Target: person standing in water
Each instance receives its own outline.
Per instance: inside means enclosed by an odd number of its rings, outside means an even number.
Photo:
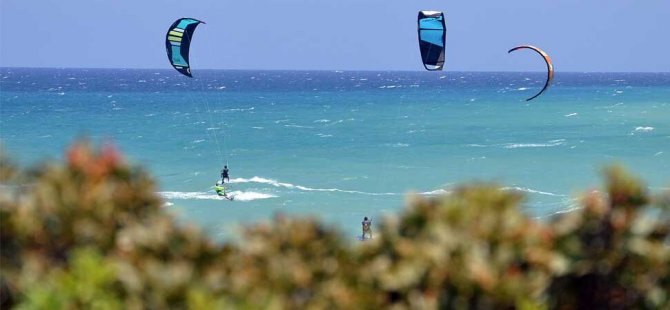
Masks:
[[[221,181],[225,183],[226,178],[230,183],[229,175],[229,171],[227,167],[227,165],[225,165],[223,170],[221,172]]]
[[[372,222],[370,218],[370,220],[366,217],[364,217],[362,224],[362,234],[361,239],[364,240],[366,235],[369,235],[369,238],[372,239],[372,233],[371,224]]]

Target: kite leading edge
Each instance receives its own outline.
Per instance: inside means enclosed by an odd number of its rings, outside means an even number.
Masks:
[[[508,51],[508,53],[521,49],[530,49],[536,52],[542,56],[546,63],[547,67],[547,78],[544,86],[540,92],[529,98],[525,101],[529,101],[539,96],[549,87],[553,79],[554,75],[554,70],[553,65],[551,59],[548,54],[541,49],[537,47],[529,45],[522,45],[513,48]]]

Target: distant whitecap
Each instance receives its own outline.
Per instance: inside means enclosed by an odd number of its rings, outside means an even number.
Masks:
[[[636,127],[634,131],[637,132],[650,132],[654,130],[654,127],[645,127],[639,126],[641,127]]]
[[[565,144],[565,140],[561,139],[558,140],[552,140],[547,142],[549,143],[514,143],[506,144],[505,143],[504,148],[508,149],[525,148],[530,148],[551,147],[560,146]]]
[[[284,125],[284,127],[291,128],[303,128],[310,129],[315,127],[307,126],[297,125],[291,124],[287,124],[289,125]]]
[[[510,190],[524,192],[528,193],[544,195],[549,196],[565,197],[567,195],[563,195],[532,189],[523,187],[516,186],[512,187],[504,187],[500,189],[507,191]]]
[[[437,190],[436,190],[425,192],[419,193],[422,195],[431,196],[440,195],[444,195],[449,194],[452,192],[443,189],[439,189]]]

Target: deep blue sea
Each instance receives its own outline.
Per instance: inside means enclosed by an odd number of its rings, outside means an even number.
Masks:
[[[266,221],[278,212],[319,217],[353,237],[359,233],[361,217],[398,213],[404,206],[407,194],[434,195],[449,191],[457,184],[474,181],[494,181],[508,189],[526,192],[525,211],[537,218],[574,209],[581,191],[598,188],[603,165],[620,162],[645,179],[653,191],[670,186],[670,73],[557,73],[552,87],[537,99],[525,102],[543,86],[545,73],[285,71],[228,71],[196,70],[192,80],[170,70],[52,69],[2,68],[0,72],[0,143],[4,151],[24,166],[62,158],[65,148],[81,137],[88,137],[97,143],[114,142],[132,163],[144,166],[156,179],[167,208],[183,221],[196,223],[218,239],[232,238],[243,223]],[[230,167],[232,202],[218,198],[212,189],[224,163]]]

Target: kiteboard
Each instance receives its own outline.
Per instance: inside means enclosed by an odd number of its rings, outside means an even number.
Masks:
[[[223,195],[217,194],[219,198],[220,197],[223,198],[227,200],[232,201],[234,200],[234,196],[232,195]]]

